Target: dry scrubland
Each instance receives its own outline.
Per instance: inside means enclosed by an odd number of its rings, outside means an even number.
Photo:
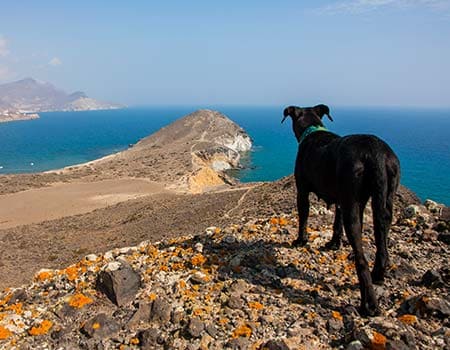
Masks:
[[[244,136],[240,129],[216,112],[201,111],[182,119],[139,143],[129,150],[89,164],[50,173],[1,177],[0,192],[8,196],[61,187],[125,179],[144,179],[158,183],[164,192],[149,191],[142,196],[100,206],[93,211],[7,228],[0,230],[0,244],[3,254],[0,263],[1,284],[4,290],[0,295],[0,347],[7,348],[164,349],[322,349],[333,348],[362,349],[423,349],[450,348],[449,257],[449,209],[431,202],[421,206],[414,194],[402,187],[397,196],[395,217],[390,239],[391,266],[385,286],[377,288],[383,314],[373,318],[363,318],[358,315],[359,291],[350,247],[346,244],[337,252],[324,251],[322,247],[331,236],[333,214],[320,202],[313,200],[309,227],[310,241],[306,248],[294,249],[289,246],[296,234],[295,189],[292,176],[273,183],[237,184],[223,173],[214,169],[216,162],[227,162],[235,167],[239,156],[227,147],[236,135]],[[374,261],[374,245],[369,207],[364,228],[364,239],[369,260]],[[82,198],[94,195],[83,191]]]

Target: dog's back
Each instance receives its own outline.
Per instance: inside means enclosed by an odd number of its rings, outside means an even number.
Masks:
[[[315,193],[329,204],[340,202],[349,196],[349,191],[374,197],[380,191],[384,192],[383,179],[393,179],[393,187],[397,188],[400,174],[400,166],[398,158],[392,150],[384,141],[373,135],[353,135],[341,137],[329,132],[318,132],[305,139],[299,147],[296,164],[296,169],[295,173],[303,184],[307,183]]]

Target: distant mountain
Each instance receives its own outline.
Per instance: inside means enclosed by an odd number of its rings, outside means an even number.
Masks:
[[[4,115],[16,113],[33,113],[49,111],[75,111],[90,110],[113,109],[121,108],[122,105],[99,101],[89,97],[83,92],[79,91],[69,94],[49,83],[38,81],[30,78],[0,85],[0,115]]]

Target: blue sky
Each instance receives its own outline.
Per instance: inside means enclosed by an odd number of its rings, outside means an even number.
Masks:
[[[52,83],[68,91],[83,90],[93,97],[130,105],[179,104],[292,104],[307,105],[322,102],[333,105],[410,106],[450,106],[450,0],[348,0],[326,1],[197,1],[54,1],[2,1],[0,16],[0,83],[29,76]]]

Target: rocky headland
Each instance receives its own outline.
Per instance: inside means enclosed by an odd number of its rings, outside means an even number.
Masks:
[[[85,93],[80,91],[69,94],[49,83],[41,82],[31,78],[27,78],[21,80],[0,85],[0,122],[6,122],[22,120],[27,120],[39,118],[38,112],[61,111],[75,111],[98,110],[123,108],[123,106],[116,104],[101,101],[88,97]]]
[[[421,204],[415,195],[402,186],[396,196],[395,216],[390,236],[391,265],[385,285],[376,289],[383,313],[375,318],[363,318],[358,314],[359,292],[351,249],[347,242],[339,251],[324,251],[323,246],[331,238],[333,215],[321,201],[313,199],[309,224],[310,240],[308,247],[297,249],[290,246],[296,235],[295,185],[292,176],[270,183],[239,184],[227,175],[226,169],[238,167],[240,154],[251,146],[251,140],[242,129],[218,112],[204,110],[196,112],[168,126],[125,151],[91,163],[44,174],[0,176],[2,197],[80,183],[99,183],[116,179],[146,179],[162,185],[166,191],[118,202],[89,212],[0,230],[0,249],[4,252],[0,261],[0,280],[4,290],[0,295],[0,347],[23,349],[264,349],[450,349],[450,329],[449,208],[431,201]],[[364,237],[368,261],[374,260],[374,241],[370,206],[365,214]]]

